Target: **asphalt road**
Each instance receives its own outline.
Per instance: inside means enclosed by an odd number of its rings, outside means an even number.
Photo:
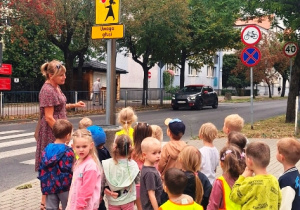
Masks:
[[[26,141],[27,138],[31,138],[37,122],[28,122],[26,123],[2,124],[0,126],[0,191],[6,190],[31,180],[37,177],[37,173],[34,170],[34,165],[21,163],[21,162],[34,159],[36,153],[32,152],[26,154],[20,155],[20,150],[22,149],[26,150],[35,146],[35,142],[25,143],[8,146],[4,144],[9,144],[15,141]],[[172,109],[154,110],[145,111],[141,112],[137,112],[139,122],[146,122],[150,124],[156,124],[162,127],[164,131],[164,141],[168,140],[166,133],[166,127],[164,124],[164,120],[169,117],[172,118],[180,118],[186,124],[186,132],[183,139],[188,139],[198,135],[198,131],[201,125],[206,122],[211,122],[215,124],[220,131],[222,129],[224,119],[227,115],[236,113],[243,117],[246,123],[251,122],[250,103],[220,103],[218,109],[213,109],[209,107],[202,110],[197,110],[181,109],[177,111],[173,111]],[[272,101],[254,102],[254,112],[253,116],[254,122],[262,119],[266,119],[270,117],[285,114],[287,105],[287,100],[276,100]],[[15,133],[7,134],[5,133],[14,130],[21,130],[20,133],[27,133],[28,136],[8,139],[8,136]],[[105,125],[105,115],[99,116],[90,116],[94,124],[101,125]],[[81,117],[74,118],[68,118],[73,124],[75,129],[78,127],[78,123]],[[6,154],[10,157],[3,158]]]

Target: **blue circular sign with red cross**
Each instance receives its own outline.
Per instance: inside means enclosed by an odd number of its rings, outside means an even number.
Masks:
[[[251,47],[245,47],[241,54],[241,60],[243,64],[249,67],[250,67],[254,66],[258,64],[261,58],[261,54],[259,49],[253,46],[249,46]]]

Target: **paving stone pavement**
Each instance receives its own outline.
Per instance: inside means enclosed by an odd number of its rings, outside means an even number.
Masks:
[[[40,188],[39,179],[35,179],[21,185],[20,186],[27,184],[31,184],[33,188],[18,190],[15,188],[19,186],[13,188],[6,191],[0,193],[0,210],[38,210],[40,206],[41,193]],[[276,160],[276,154],[277,150],[276,145],[277,139],[249,139],[250,142],[254,141],[258,141],[260,140],[266,142],[270,146],[271,152],[271,160],[269,165],[267,169],[269,173],[273,175],[278,178],[283,172],[283,168],[281,164]],[[214,144],[219,150],[225,145],[226,139],[215,139]],[[202,147],[202,141],[196,140],[184,140],[190,145],[192,145],[198,148]],[[222,172],[219,166],[217,172],[217,176],[220,176]],[[296,165],[299,170],[300,168],[300,160]]]

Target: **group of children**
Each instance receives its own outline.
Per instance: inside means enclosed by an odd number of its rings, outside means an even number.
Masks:
[[[187,144],[181,139],[185,132],[185,124],[179,119],[166,119],[167,133],[170,140],[162,147],[163,133],[161,127],[137,121],[137,117],[132,108],[126,107],[119,112],[118,121],[122,126],[121,131],[117,132],[113,145],[110,151],[105,147],[106,137],[104,130],[100,126],[92,125],[90,118],[83,118],[79,123],[79,129],[72,134],[73,127],[71,123],[66,120],[57,120],[53,128],[53,132],[56,139],[54,143],[47,146],[43,152],[39,172],[42,192],[46,197],[46,209],[58,209],[60,201],[62,209],[88,209],[92,210],[101,209],[118,209],[133,210],[135,205],[138,210],[205,209],[211,210],[224,209],[234,210],[243,209],[299,209],[300,203],[300,179],[299,172],[295,166],[300,158],[300,142],[293,138],[285,138],[278,141],[276,159],[283,164],[285,173],[278,180],[267,172],[266,168],[270,161],[270,147],[262,141],[249,142],[241,132],[245,121],[237,114],[227,116],[224,121],[223,132],[228,135],[228,140],[220,151],[212,144],[218,132],[216,127],[211,123],[204,123],[199,130],[199,137],[203,142],[203,147],[197,148]],[[216,178],[216,170],[219,165],[223,170],[222,176]],[[103,201],[105,196],[107,204]]]

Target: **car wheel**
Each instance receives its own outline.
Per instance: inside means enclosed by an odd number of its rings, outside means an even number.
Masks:
[[[180,108],[177,106],[172,106],[173,110],[178,110]]]
[[[214,102],[212,106],[213,109],[214,107],[214,109],[218,108],[218,99],[217,97],[214,101]]]
[[[198,110],[202,110],[203,108],[203,101],[201,99],[197,101],[195,106]]]

